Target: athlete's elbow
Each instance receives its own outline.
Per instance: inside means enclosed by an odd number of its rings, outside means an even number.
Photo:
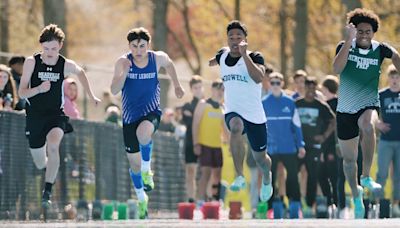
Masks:
[[[26,99],[27,97],[24,90],[21,88],[18,90],[18,93],[19,99]]]
[[[342,72],[343,68],[344,67],[341,67],[336,64],[333,65],[333,70],[335,74],[340,74]]]
[[[116,87],[113,83],[110,88],[111,92],[113,95],[117,95],[120,90],[117,88]]]

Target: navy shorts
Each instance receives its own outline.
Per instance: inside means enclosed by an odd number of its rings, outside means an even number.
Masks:
[[[337,128],[337,134],[339,139],[344,140],[348,140],[356,137],[359,135],[359,131],[358,120],[360,117],[365,111],[370,109],[379,111],[379,107],[370,106],[372,107],[367,107],[361,110],[354,114],[337,112],[336,116]]]
[[[150,113],[147,115],[142,117],[138,120],[132,123],[128,124],[123,124],[123,135],[124,139],[125,149],[127,153],[136,153],[140,151],[139,144],[136,131],[141,122],[146,121],[146,120],[151,122],[154,126],[154,132],[157,130],[160,122],[160,115],[156,113],[152,112],[154,113]]]
[[[239,117],[243,122],[244,128],[242,134],[247,134],[248,139],[250,143],[251,148],[256,152],[265,152],[267,144],[267,130],[266,123],[258,124],[253,123],[246,120],[241,116],[234,112],[229,113],[225,114],[225,123],[230,131],[230,127],[229,123],[231,119],[235,117]]]

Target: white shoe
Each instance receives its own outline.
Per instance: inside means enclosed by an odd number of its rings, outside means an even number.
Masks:
[[[237,176],[233,182],[230,186],[230,190],[236,192],[237,192],[246,188],[246,181],[244,177],[242,176]]]

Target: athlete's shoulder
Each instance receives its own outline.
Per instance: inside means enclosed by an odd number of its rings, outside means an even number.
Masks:
[[[265,65],[265,62],[264,57],[261,52],[255,51],[252,52],[251,51],[249,55],[253,62],[258,64]]]
[[[381,88],[383,89],[379,90],[379,95],[384,95],[390,91],[390,88],[388,87],[384,87],[386,88]]]
[[[344,44],[345,42],[346,41],[343,40],[339,41],[336,47],[336,55],[338,53]]]
[[[36,62],[35,55],[33,55],[28,57],[27,57],[24,63],[24,65],[35,65]]]
[[[172,62],[168,54],[163,51],[149,51],[149,53],[155,56],[156,61],[159,66],[167,66]]]
[[[271,97],[272,93],[268,92],[270,93],[265,94],[262,98],[262,102],[265,103],[263,102],[267,102],[267,99],[268,101]]]

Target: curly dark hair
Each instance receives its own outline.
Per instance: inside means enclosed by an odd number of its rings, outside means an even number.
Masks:
[[[376,14],[371,10],[366,9],[362,8],[357,8],[354,10],[349,12],[347,15],[348,24],[352,23],[357,27],[358,24],[363,23],[367,23],[371,25],[374,32],[374,33],[378,31],[380,20],[377,14]]]

